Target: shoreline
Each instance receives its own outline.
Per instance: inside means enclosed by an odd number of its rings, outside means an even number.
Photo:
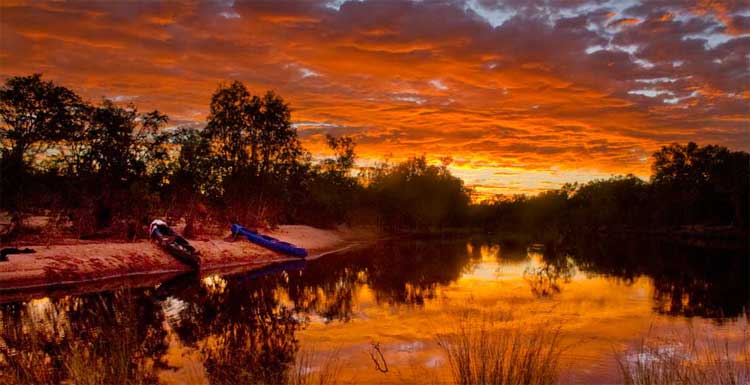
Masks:
[[[148,240],[127,243],[112,241],[72,243],[64,241],[60,244],[27,246],[37,251],[32,254],[13,254],[8,256],[8,262],[0,262],[0,304],[51,294],[77,294],[126,287],[154,285],[194,270],[185,265]],[[244,273],[299,259],[274,252],[243,239],[231,241],[226,238],[204,238],[189,241],[201,254],[203,263],[199,272],[201,276],[226,273],[233,274]],[[323,256],[344,251],[377,240],[377,234],[372,230],[346,228],[331,230],[299,225],[284,225],[268,234],[307,249],[309,256],[302,260],[313,260]]]

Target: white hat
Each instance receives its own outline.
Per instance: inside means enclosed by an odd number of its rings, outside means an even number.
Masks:
[[[149,233],[153,233],[154,229],[159,226],[167,226],[167,223],[164,221],[160,219],[154,219],[150,225],[149,229]]]

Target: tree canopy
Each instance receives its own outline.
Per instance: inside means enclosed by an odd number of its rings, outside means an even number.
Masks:
[[[89,108],[76,93],[69,89],[41,79],[41,74],[34,74],[29,76],[9,78],[0,90],[0,118],[3,124],[0,128],[0,137],[3,147],[3,158],[20,162],[33,145],[47,144],[69,139],[82,127],[88,114]]]
[[[226,173],[232,175],[247,173],[251,176],[257,178],[274,174],[283,174],[298,161],[303,152],[295,130],[291,124],[289,107],[281,97],[270,91],[261,97],[251,94],[243,83],[236,81],[228,85],[222,85],[212,96],[208,121],[204,132],[224,162]]]

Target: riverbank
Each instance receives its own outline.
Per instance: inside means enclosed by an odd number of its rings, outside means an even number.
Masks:
[[[192,270],[151,242],[144,240],[134,242],[62,240],[56,244],[23,246],[36,250],[34,254],[16,254],[8,256],[8,262],[0,262],[0,296],[16,297],[20,292],[73,289],[80,286],[101,288],[116,287],[129,282],[157,282]],[[202,275],[229,270],[234,272],[249,271],[288,261],[298,260],[264,248],[242,239],[232,241],[228,232],[220,237],[203,238],[189,241],[202,255]],[[364,229],[341,228],[333,230],[321,229],[300,225],[285,225],[268,234],[307,249],[309,254],[308,259],[314,259],[323,255],[343,250],[373,241],[377,238],[376,232]]]

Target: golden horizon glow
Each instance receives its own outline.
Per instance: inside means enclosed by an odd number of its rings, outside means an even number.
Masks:
[[[435,4],[389,1],[363,2],[325,1],[321,2],[179,3],[132,2],[76,3],[3,2],[0,12],[0,79],[38,72],[94,101],[105,97],[119,103],[134,102],[140,110],[157,109],[171,116],[171,126],[204,124],[211,95],[222,82],[241,80],[256,94],[272,88],[291,104],[295,124],[306,147],[317,157],[328,155],[324,134],[354,136],[361,165],[423,154],[434,163],[450,157],[450,169],[479,195],[533,193],[573,182],[630,173],[646,178],[650,171],[650,154],[666,143],[691,141],[724,145],[737,150],[750,150],[747,61],[750,38],[750,17],[738,2],[698,2],[693,5],[652,5],[629,1],[521,2],[457,1]]]

